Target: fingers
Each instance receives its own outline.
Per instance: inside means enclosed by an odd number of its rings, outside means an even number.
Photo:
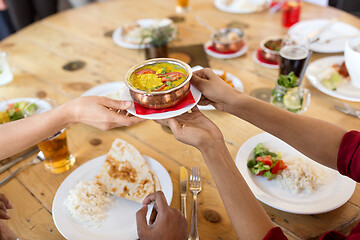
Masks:
[[[136,217],[137,227],[138,235],[141,236],[144,232],[147,226],[147,222],[146,217],[148,209],[147,205],[145,205],[136,213]]]
[[[0,202],[0,219],[10,219],[10,217],[7,213],[7,209],[4,203],[5,202]]]
[[[99,99],[101,99],[101,104],[109,108],[120,110],[125,110],[131,107],[132,103],[131,101],[125,101],[115,100],[110,98],[104,97],[103,97]]]
[[[10,202],[6,196],[5,195],[5,194],[0,193],[0,201],[2,201],[5,205],[7,209],[11,209],[12,207],[11,203]]]
[[[157,192],[150,194],[143,200],[142,204],[145,206],[146,206],[151,203],[155,201],[156,206],[157,204],[157,209],[158,211],[162,211],[165,210],[166,207],[168,207],[168,205],[165,197],[163,192],[161,191],[157,191]]]
[[[150,223],[151,225],[154,224],[155,220],[156,220],[157,214],[158,213],[155,207],[152,209],[152,210],[149,221],[149,225]]]

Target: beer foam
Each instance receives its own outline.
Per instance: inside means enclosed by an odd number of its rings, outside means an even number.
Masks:
[[[308,52],[307,48],[299,46],[296,46],[290,45],[282,48],[281,48],[280,52],[280,56],[287,59],[292,60],[301,60],[307,57],[308,56]]]

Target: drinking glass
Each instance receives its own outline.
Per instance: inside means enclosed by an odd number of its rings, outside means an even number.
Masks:
[[[75,162],[75,157],[69,152],[68,147],[66,135],[66,129],[63,129],[48,138],[37,144],[39,148],[43,153],[45,158],[44,163],[45,168],[52,173],[62,173],[69,170],[73,166]],[[43,113],[51,110],[57,107],[57,105],[55,101],[51,99],[43,99],[34,102],[25,107],[24,112],[25,117],[29,117],[34,115]]]
[[[299,78],[305,69],[308,55],[309,57],[309,41],[305,36],[297,34],[292,34],[284,37],[281,48],[279,54],[280,55],[279,74],[285,75],[285,76],[294,71],[295,76],[299,79]]]
[[[307,89],[303,89],[300,87],[287,88],[276,83],[274,89],[273,89],[271,98],[270,103],[285,110],[300,114],[301,113],[307,110],[308,107],[310,103],[310,91]]]
[[[189,2],[189,0],[176,0],[176,9],[175,9],[177,13],[185,13],[190,11]]]
[[[0,86],[3,85],[10,83],[13,79],[13,74],[9,65],[7,61],[7,55],[5,52],[1,52],[0,50]]]
[[[285,0],[285,2],[282,8],[282,23],[283,27],[289,28],[290,27],[296,23],[299,22],[301,10],[301,0]]]

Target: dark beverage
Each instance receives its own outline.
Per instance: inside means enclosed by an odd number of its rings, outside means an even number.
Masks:
[[[296,45],[287,45],[289,46],[284,46],[280,51],[280,74],[287,76],[290,72],[294,72],[295,75],[298,79],[304,67],[305,62],[308,55],[308,49],[304,47]]]

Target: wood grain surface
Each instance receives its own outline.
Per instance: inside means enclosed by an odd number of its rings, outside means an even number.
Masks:
[[[175,1],[151,0],[134,1],[130,0],[116,0],[93,4],[59,13],[29,26],[17,33],[0,42],[0,49],[9,53],[11,64],[14,70],[14,79],[10,84],[0,87],[0,100],[22,97],[49,97],[61,104],[81,95],[85,91],[100,84],[121,81],[130,67],[144,60],[144,51],[126,49],[115,45],[109,33],[124,23],[141,18],[160,18],[175,15]],[[70,150],[76,156],[76,166],[70,171],[56,176],[46,172],[42,165],[33,166],[23,171],[14,179],[0,189],[13,203],[14,209],[10,210],[11,219],[8,224],[21,239],[35,239],[39,240],[64,239],[54,225],[51,212],[53,198],[59,186],[69,173],[85,162],[101,155],[106,154],[115,138],[121,138],[135,146],[140,152],[157,160],[167,169],[173,182],[174,194],[171,206],[180,209],[179,180],[179,166],[184,165],[188,170],[193,166],[200,166],[202,170],[203,190],[199,196],[199,210],[198,219],[200,238],[208,240],[230,240],[236,237],[214,182],[199,152],[195,149],[176,141],[173,136],[151,120],[135,126],[104,131],[80,124],[69,127],[67,132]],[[185,21],[177,24],[178,36],[169,46],[178,47],[204,43],[209,40],[210,33],[194,19],[197,14],[215,28],[224,27],[233,22],[243,27],[249,49],[246,55],[230,60],[224,60],[207,57],[212,68],[227,71],[239,77],[244,85],[245,93],[249,94],[256,88],[273,88],[279,71],[258,66],[252,59],[252,54],[259,46],[260,40],[271,35],[284,35],[287,30],[281,27],[281,12],[271,15],[267,11],[251,14],[239,15],[222,12],[216,9],[211,0],[191,0],[191,13],[184,15]],[[317,215],[300,215],[283,212],[263,204],[271,219],[282,228],[290,239],[318,239],[325,231],[336,230],[347,234],[360,219],[360,190],[358,185],[353,197],[341,207],[333,211]],[[311,91],[312,96],[310,106],[303,115],[310,116],[337,124],[349,130],[354,129],[360,130],[359,120],[336,111],[333,106],[336,99],[322,93],[305,80],[303,85]],[[220,127],[227,141],[227,145],[234,159],[239,148],[246,140],[262,131],[248,123],[229,114],[217,111],[203,112]],[[338,10],[303,3],[301,20],[335,17],[342,21],[360,27],[360,19]],[[83,61],[86,66],[76,71],[64,71],[63,66],[72,61]],[[0,176],[4,178],[16,169],[18,164]],[[191,204],[189,192],[187,202],[188,216],[190,216]],[[315,53],[312,60],[330,55]],[[347,102],[352,106],[360,108],[360,103]]]

